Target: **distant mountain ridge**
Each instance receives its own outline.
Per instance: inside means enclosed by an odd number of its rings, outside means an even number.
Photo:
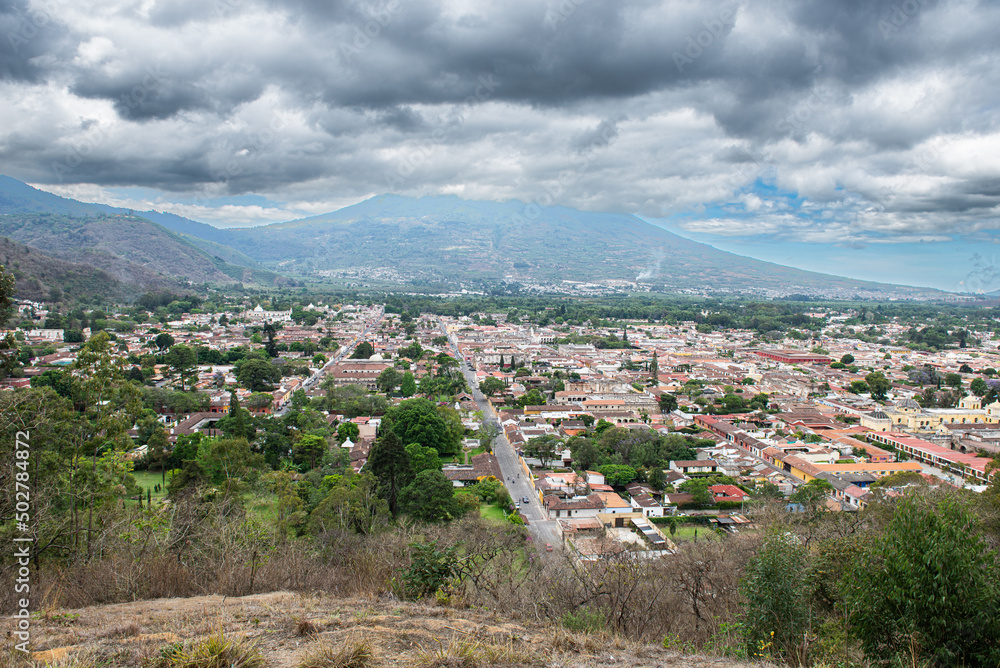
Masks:
[[[88,204],[41,191],[10,177],[0,176],[0,234],[56,258],[99,270],[124,286],[114,288],[112,292],[177,287],[187,283],[227,283],[240,282],[270,285],[281,281],[277,274],[225,245],[198,237],[193,232],[209,237],[222,230],[172,214],[141,212],[99,204]]]
[[[44,212],[72,217],[128,214],[174,232],[214,261],[258,270],[262,267],[304,275],[335,272],[400,282],[516,281],[524,284],[610,281],[641,282],[656,290],[680,291],[797,293],[843,297],[889,295],[900,297],[939,297],[945,293],[931,289],[889,285],[800,270],[726,252],[679,236],[629,214],[586,212],[559,206],[543,207],[516,201],[494,202],[464,200],[454,195],[415,197],[383,194],[327,214],[258,227],[220,229],[168,213],[132,212],[103,205],[81,203],[37,190],[10,177],[0,177],[0,215],[0,221],[12,215]],[[167,257],[148,264],[162,269]],[[175,263],[165,273],[185,271]],[[142,252],[144,246],[136,240],[133,247]]]

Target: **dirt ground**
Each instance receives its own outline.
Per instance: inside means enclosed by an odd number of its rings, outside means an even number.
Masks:
[[[726,659],[686,655],[601,634],[572,633],[558,626],[531,626],[499,619],[487,611],[406,602],[397,600],[337,599],[324,596],[279,592],[238,598],[211,596],[182,599],[164,599],[41,613],[31,623],[34,666],[46,665],[85,668],[101,666],[155,666],[164,648],[174,643],[196,642],[221,632],[225,638],[241,638],[257,645],[269,668],[295,668],[319,642],[338,648],[366,644],[372,654],[362,665],[369,667],[454,667],[518,666],[654,668],[658,666],[740,668],[741,664]],[[0,665],[33,665],[14,652],[13,621],[7,618]]]

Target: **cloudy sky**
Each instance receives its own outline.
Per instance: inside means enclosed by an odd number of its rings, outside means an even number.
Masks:
[[[449,193],[472,199],[550,202],[591,210],[634,213],[689,237],[747,255],[831,273],[952,289],[1000,289],[1000,267],[994,257],[1000,210],[1000,3],[968,0],[770,0],[678,1],[636,0],[404,0],[343,2],[310,0],[0,0],[0,172],[64,196],[169,211],[220,226],[259,224],[326,212],[384,192],[414,195]]]

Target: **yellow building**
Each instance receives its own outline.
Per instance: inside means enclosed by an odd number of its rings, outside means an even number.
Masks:
[[[879,432],[895,431],[918,432],[934,432],[943,424],[973,424],[1000,423],[1000,402],[995,402],[983,408],[980,397],[970,395],[961,399],[959,407],[952,409],[921,408],[913,399],[904,399],[899,401],[892,407],[888,407],[861,415],[861,425]]]

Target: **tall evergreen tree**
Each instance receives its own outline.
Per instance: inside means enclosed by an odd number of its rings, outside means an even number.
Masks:
[[[233,438],[248,438],[248,430],[243,409],[240,405],[236,392],[232,390],[231,395],[229,411],[230,423],[231,424],[230,431]]]
[[[658,357],[656,351],[654,351],[652,359],[650,363],[649,369],[651,377],[654,381],[658,381]]]
[[[399,493],[412,481],[413,473],[410,457],[401,442],[392,429],[383,427],[383,434],[371,449],[365,468],[373,474],[379,482],[378,489],[378,495],[386,501],[394,518],[399,512]]]

